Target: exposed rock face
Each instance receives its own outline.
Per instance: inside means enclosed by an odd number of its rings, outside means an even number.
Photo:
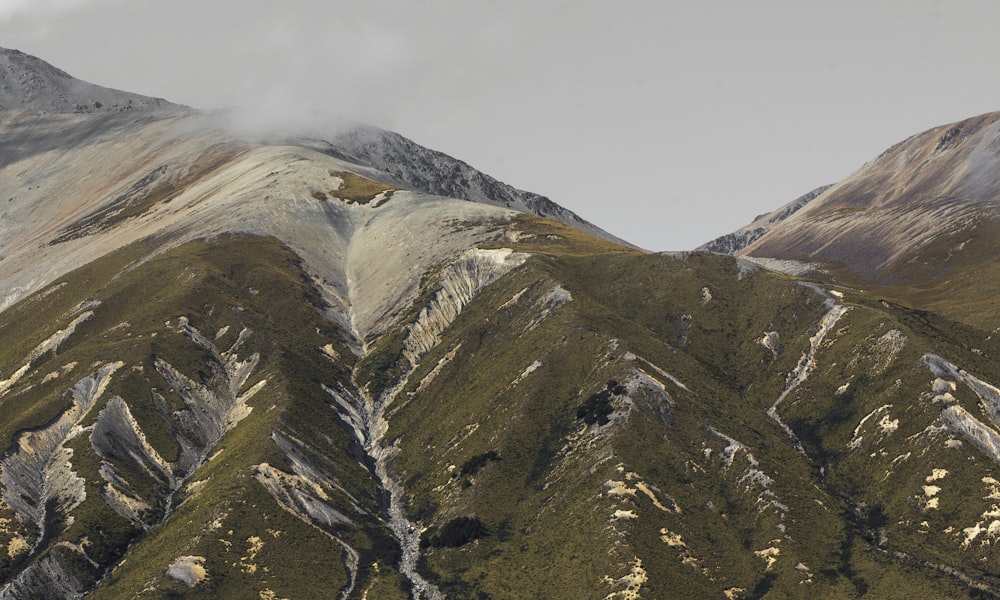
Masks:
[[[403,342],[403,356],[411,368],[417,365],[420,358],[440,342],[439,336],[455,319],[480,290],[525,261],[528,256],[507,248],[491,250],[473,249],[465,253],[442,273],[438,290],[422,310],[415,321],[408,326],[407,334]]]
[[[22,433],[16,443],[16,449],[4,456],[2,462],[3,499],[19,516],[37,526],[39,540],[44,536],[46,512],[53,509],[65,515],[85,499],[84,481],[74,473],[70,460],[73,452],[63,446],[69,438],[79,433],[76,429],[105,389],[112,374],[121,367],[122,363],[112,363],[104,366],[91,375],[79,381],[67,391],[73,404],[54,422],[38,430]]]
[[[481,202],[557,220],[592,234],[623,244],[627,243],[584,220],[574,213],[543,196],[518,189],[499,181],[461,161],[439,152],[425,148],[396,133],[369,126],[355,126],[336,136],[325,150],[343,158],[369,166],[389,174],[407,186],[435,195]]]
[[[6,454],[0,464],[2,468],[3,499],[20,517],[35,526],[35,541],[29,553],[34,554],[43,540],[52,533],[45,528],[54,511],[63,519],[69,518],[73,510],[86,500],[85,480],[77,475],[70,461],[74,451],[64,446],[68,440],[79,433],[78,427],[108,385],[111,375],[124,365],[120,362],[105,365],[91,375],[79,381],[67,391],[74,403],[55,422],[38,430],[20,434],[15,451]],[[85,589],[85,584],[73,575],[61,556],[67,551],[57,546],[31,563],[0,590],[0,598],[18,598],[41,595],[56,598],[74,597]],[[70,547],[70,551],[85,555],[84,550]]]
[[[100,412],[91,434],[91,443],[97,455],[103,459],[101,474],[106,482],[102,493],[111,506],[124,517],[141,527],[149,527],[161,519],[161,515],[170,511],[173,496],[205,460],[225,433],[248,415],[252,409],[245,403],[267,384],[265,379],[245,391],[244,386],[258,364],[259,354],[254,354],[242,361],[235,353],[250,335],[249,329],[243,329],[230,349],[222,352],[183,317],[178,318],[177,332],[187,337],[210,354],[209,375],[202,374],[203,383],[193,381],[162,358],[156,356],[154,363],[157,371],[184,403],[184,408],[172,412],[167,401],[158,390],[151,390],[153,401],[177,442],[179,450],[176,460],[168,462],[152,447],[124,401],[119,397],[112,398]],[[135,471],[146,474],[167,490],[163,497],[146,500],[138,497],[123,476],[117,472],[111,461],[127,464]],[[146,514],[153,503],[159,510],[154,514]]]
[[[943,424],[950,430],[964,437],[988,456],[996,463],[1000,464],[1000,398],[1000,390],[968,373],[941,357],[933,354],[929,354],[924,357],[925,364],[938,377],[933,384],[932,402],[944,404],[940,418]],[[974,392],[978,399],[982,413],[987,416],[989,423],[984,423],[957,402],[955,395],[958,381],[964,384]]]

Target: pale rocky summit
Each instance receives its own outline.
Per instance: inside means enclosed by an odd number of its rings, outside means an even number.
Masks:
[[[164,100],[106,88],[78,80],[61,70],[40,59],[16,50],[0,48],[0,110],[23,109],[61,113],[74,113],[111,112],[179,107]]]

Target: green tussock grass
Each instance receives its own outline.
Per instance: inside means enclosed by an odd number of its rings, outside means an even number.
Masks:
[[[346,171],[331,171],[330,175],[339,178],[344,181],[338,189],[329,191],[330,196],[352,203],[366,205],[373,201],[378,195],[384,194],[383,203],[389,200],[393,194],[398,188]]]

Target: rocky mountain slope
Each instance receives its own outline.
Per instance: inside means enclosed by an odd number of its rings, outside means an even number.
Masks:
[[[743,227],[736,231],[717,238],[698,247],[697,250],[728,254],[736,254],[762,237],[779,223],[785,220],[829,189],[832,185],[826,185],[815,189],[803,195],[775,211],[758,216],[748,225]]]
[[[1000,572],[993,554],[1000,535],[1000,374],[997,341],[985,330],[824,279],[803,280],[763,269],[750,260],[710,253],[651,254],[522,209],[532,200],[503,186],[497,196],[439,156],[383,133],[361,145],[328,140],[276,144],[239,139],[195,111],[174,107],[80,114],[28,107],[0,112],[0,440],[0,598],[752,598],[775,597],[979,598],[1000,596]]]
[[[893,146],[743,248],[715,247],[711,248],[757,259],[791,260],[813,264],[845,284],[880,289],[882,293],[909,304],[940,311],[973,324],[992,329],[1000,325],[993,303],[982,300],[993,297],[995,276],[1000,274],[996,241],[1000,223],[1000,179],[996,175],[1000,166],[1000,113],[991,113],[925,131]]]
[[[357,125],[338,132],[329,141],[318,147],[336,156],[380,170],[391,175],[403,185],[441,196],[460,198],[504,207],[560,221],[586,232],[625,245],[631,244],[589,223],[571,211],[538,194],[521,190],[499,181],[467,164],[442,153],[430,150],[396,133],[365,125]]]
[[[69,112],[84,113],[138,110],[176,106],[164,100],[102,87],[79,80],[38,58],[15,50],[0,48],[0,110],[27,108],[52,112]]]

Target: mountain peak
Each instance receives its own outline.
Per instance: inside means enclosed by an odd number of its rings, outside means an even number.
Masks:
[[[132,110],[146,110],[178,106],[164,100],[107,88],[79,80],[41,59],[15,49],[0,48],[0,110],[25,109],[59,113],[116,112]]]

